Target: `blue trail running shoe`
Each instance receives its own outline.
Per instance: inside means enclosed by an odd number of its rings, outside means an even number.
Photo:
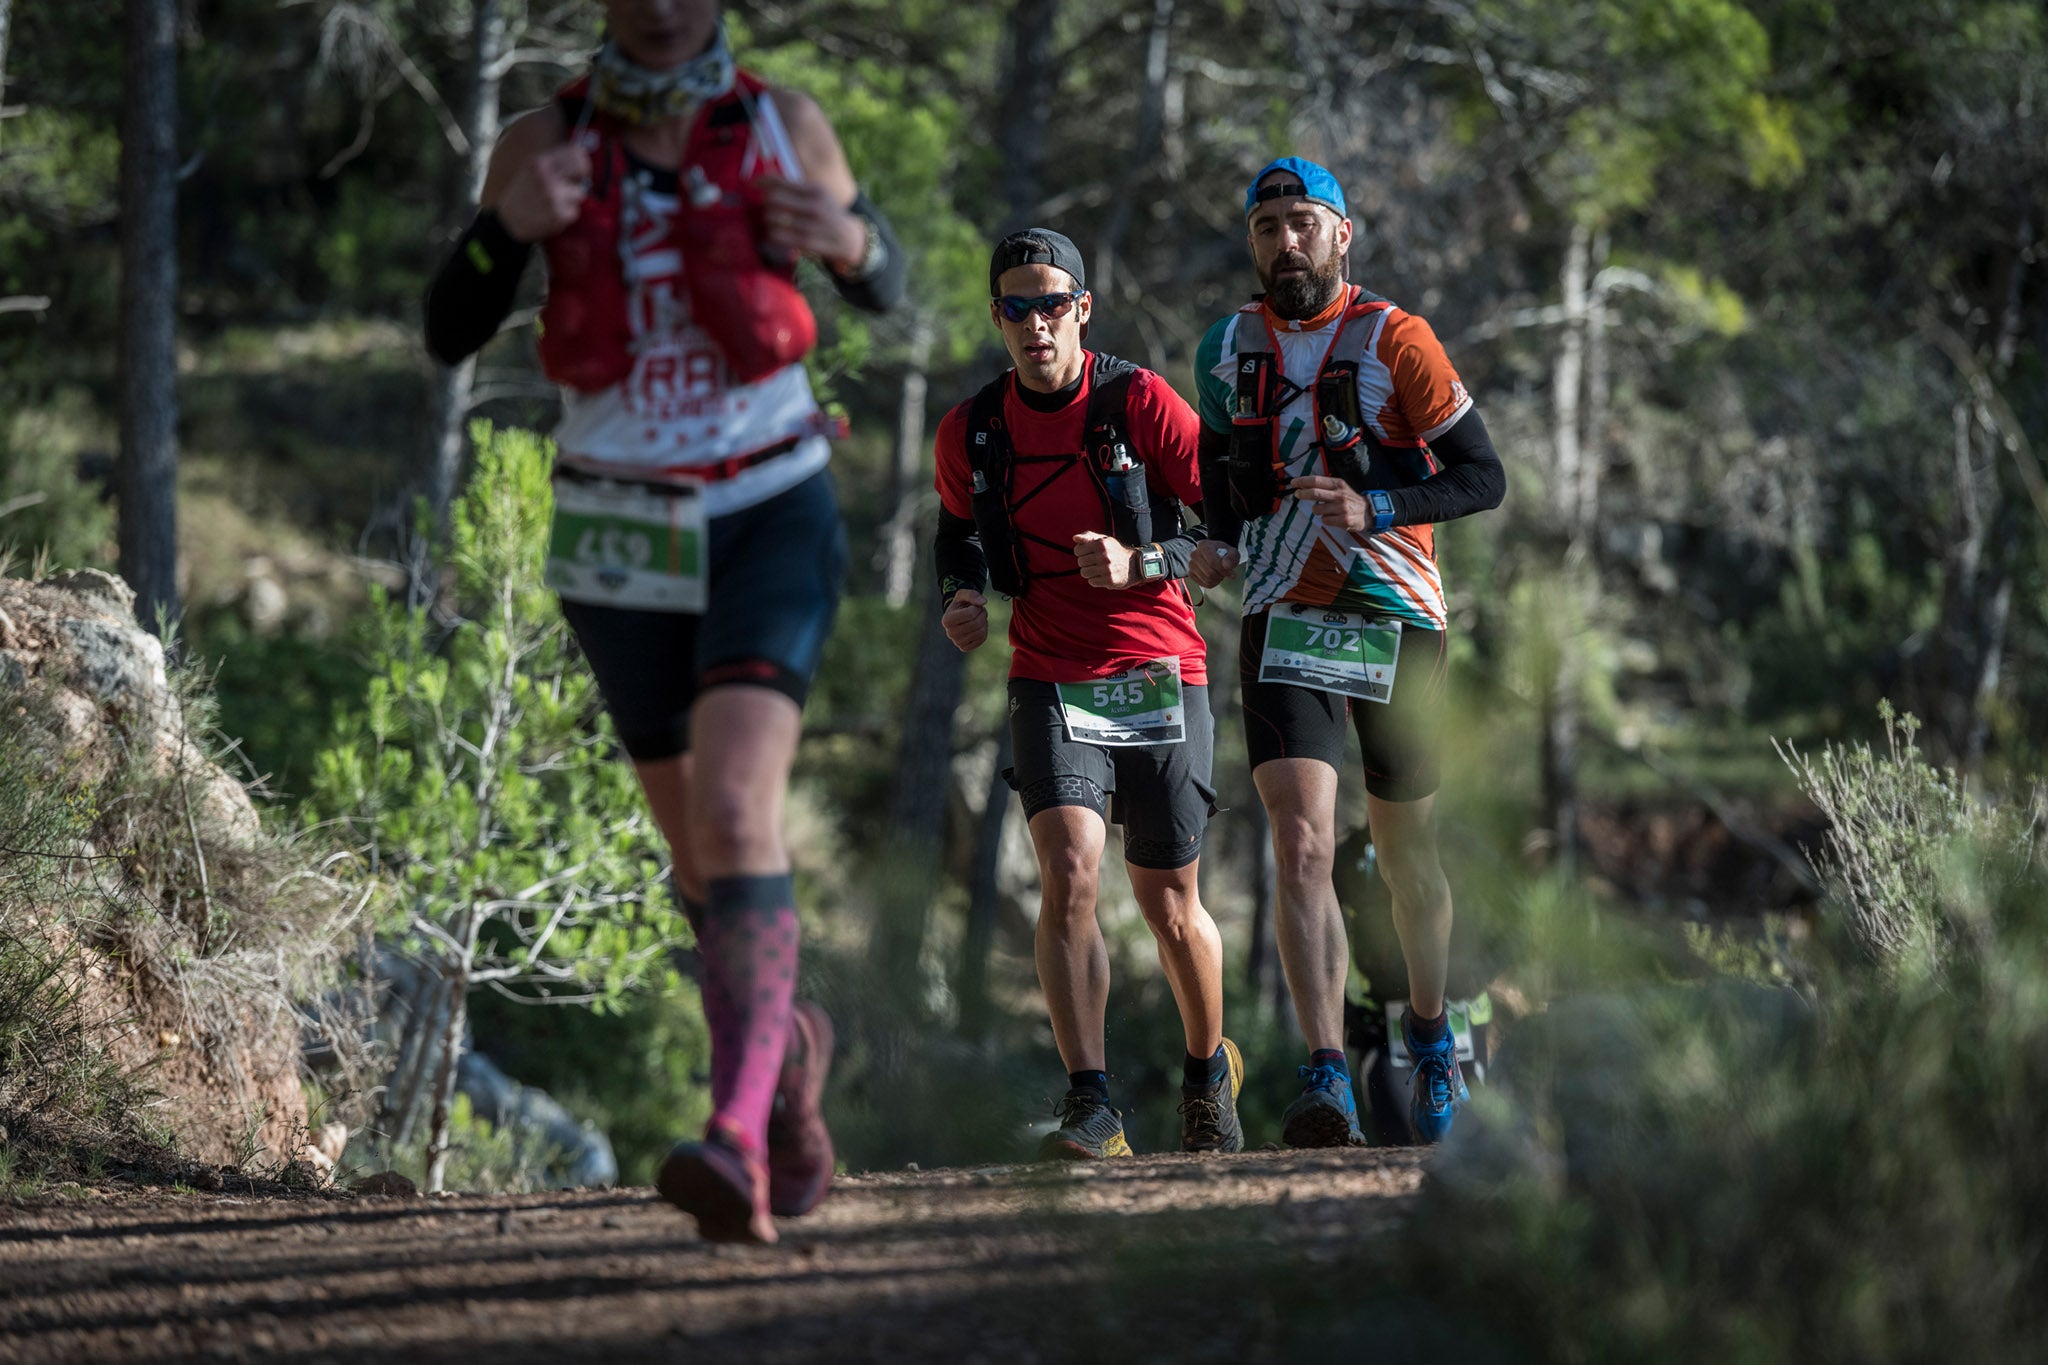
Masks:
[[[1300,1066],[1297,1073],[1308,1080],[1302,1092],[1283,1113],[1281,1137],[1286,1145],[1298,1148],[1321,1148],[1365,1145],[1365,1138],[1358,1124],[1356,1102],[1350,1079],[1342,1068],[1331,1064]]]
[[[1451,1132],[1456,1106],[1470,1099],[1456,1055],[1456,1039],[1447,1027],[1440,1041],[1425,1044],[1418,1040],[1413,1030],[1413,1008],[1403,1013],[1403,1037],[1414,1067],[1410,1109],[1411,1128],[1417,1141],[1428,1145],[1442,1141]]]

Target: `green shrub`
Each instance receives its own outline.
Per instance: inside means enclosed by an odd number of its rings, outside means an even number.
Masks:
[[[426,1184],[438,1189],[446,1174],[455,1062],[463,1044],[470,991],[483,987],[529,1003],[570,1003],[609,1008],[662,964],[665,949],[688,934],[661,883],[668,857],[628,764],[619,759],[595,686],[541,577],[552,501],[547,477],[553,448],[530,433],[475,425],[476,472],[453,511],[450,556],[461,618],[444,631],[430,615],[378,596],[374,604],[369,687],[316,759],[306,820],[346,831],[384,905],[385,933],[392,945],[425,964],[438,989],[411,1017],[437,1033],[425,1046],[403,1045],[379,1127],[385,1133],[404,1132],[416,1107],[430,1103],[435,1113]]]
[[[1524,973],[1572,985],[1510,1031],[1490,1090],[1478,1097],[1434,1171],[1418,1214],[1375,1272],[1413,1291],[1419,1314],[1450,1313],[1446,1349],[1559,1361],[1995,1360],[2031,1356],[2048,1321],[2048,1175],[2038,1157],[2048,1095],[2048,866],[2030,840],[2033,806],[1965,798],[1913,750],[1910,726],[1887,717],[1886,747],[1831,748],[1803,772],[1838,821],[1815,862],[1834,894],[1826,911],[1840,929],[1810,941],[1796,973],[1807,990],[1765,985],[1788,945],[1742,955],[1710,941],[1708,957],[1736,974],[1686,980],[1654,946],[1633,961],[1610,947],[1597,974],[1567,960]],[[1526,956],[1577,959],[1584,940],[1549,931],[1525,940]],[[1609,919],[1602,938],[1636,935]]]

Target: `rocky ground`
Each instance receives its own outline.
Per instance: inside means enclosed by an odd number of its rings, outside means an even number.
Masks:
[[[776,1248],[713,1247],[697,1239],[692,1224],[643,1188],[517,1196],[245,1198],[64,1188],[32,1206],[0,1207],[0,1360],[529,1361],[1237,1361],[1294,1359],[1305,1331],[1328,1341],[1329,1314],[1301,1316],[1317,1285],[1344,1289],[1357,1258],[1410,1211],[1423,1177],[1418,1151],[1371,1148],[1352,1152],[1263,1152],[1225,1158],[1147,1157],[1095,1166],[1001,1167],[847,1177],[812,1217],[784,1223]]]

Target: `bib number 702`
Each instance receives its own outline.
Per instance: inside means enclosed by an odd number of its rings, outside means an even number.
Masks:
[[[1311,625],[1306,628],[1305,648],[1320,652],[1353,654],[1361,648],[1362,634],[1361,630]]]

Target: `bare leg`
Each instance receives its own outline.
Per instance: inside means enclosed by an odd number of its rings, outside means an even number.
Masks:
[[[1171,871],[1126,865],[1133,889],[1156,943],[1161,966],[1174,995],[1183,1024],[1188,1055],[1197,1058],[1211,1058],[1222,1041],[1222,953],[1220,937],[1212,918],[1199,901],[1198,862]]]
[[[1426,1019],[1440,1015],[1444,1008],[1453,913],[1451,893],[1438,855],[1433,818],[1434,796],[1400,804],[1368,796],[1368,810],[1379,869],[1391,893],[1393,917],[1408,970],[1410,1002],[1417,1016]]]
[[[1312,1050],[1343,1049],[1343,995],[1348,973],[1347,935],[1332,879],[1335,851],[1336,769],[1314,759],[1274,759],[1260,765],[1252,774],[1269,817],[1277,865],[1276,938],[1281,959],[1303,1034]]]
[[[693,764],[688,752],[671,758],[651,760],[635,760],[634,768],[656,824],[669,845],[676,884],[682,896],[701,906],[707,893],[703,877],[694,870],[687,836],[688,822],[689,782]]]
[[[1067,1071],[1106,1070],[1105,1019],[1109,979],[1108,952],[1096,916],[1099,868],[1107,834],[1102,818],[1085,807],[1060,806],[1038,812],[1029,823],[1041,877],[1041,911],[1035,938],[1036,965],[1058,1049]]]

